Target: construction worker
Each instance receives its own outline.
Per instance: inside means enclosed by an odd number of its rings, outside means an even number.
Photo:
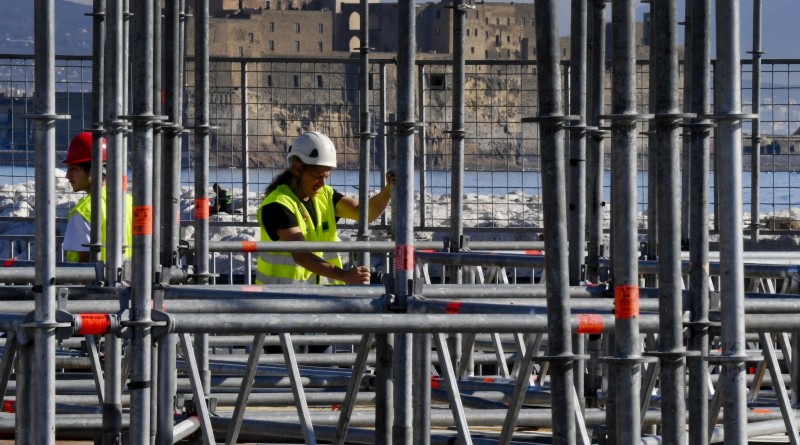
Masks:
[[[287,157],[290,166],[266,188],[266,197],[259,207],[257,216],[261,229],[261,240],[266,242],[277,241],[339,241],[336,224],[339,218],[358,220],[359,212],[359,200],[344,196],[326,184],[333,168],[337,166],[335,145],[324,133],[309,131],[298,136],[290,147]],[[362,266],[345,269],[338,254],[334,252],[261,252],[258,259],[256,282],[262,284],[299,283],[327,283],[368,284],[370,280],[370,268]],[[397,180],[393,172],[386,174],[386,187],[369,199],[369,221],[373,221],[384,212],[391,198],[392,187]]]
[[[70,183],[74,192],[86,192],[87,194],[70,210],[62,248],[65,252],[67,262],[87,262],[91,261],[89,248],[92,216],[91,191],[92,145],[92,132],[82,132],[73,138],[68,148],[67,157],[61,162],[68,166],[66,178]],[[100,250],[101,260],[106,261],[106,228],[107,224],[105,174],[105,163],[107,159],[106,142],[103,137],[102,142],[103,182],[101,190],[101,231],[100,242],[103,246]],[[125,240],[128,247],[125,251],[125,257],[130,259],[132,243],[132,196],[126,193],[126,203]]]
[[[210,214],[226,213],[231,214],[233,213],[233,199],[230,193],[215,182],[212,187],[212,188],[216,195],[214,203],[210,208]]]

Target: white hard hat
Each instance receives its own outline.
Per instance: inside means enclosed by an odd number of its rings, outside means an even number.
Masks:
[[[323,133],[314,131],[309,131],[303,133],[296,138],[290,147],[286,158],[291,162],[291,157],[296,156],[304,163],[310,165],[325,166],[336,168],[337,164],[335,147],[332,141]]]

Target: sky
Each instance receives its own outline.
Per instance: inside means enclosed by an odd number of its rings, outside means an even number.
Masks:
[[[762,50],[766,52],[763,58],[789,58],[800,59],[800,41],[796,32],[800,27],[800,0],[762,0]],[[748,51],[752,50],[753,23],[752,18],[754,0],[739,0],[740,10],[740,30],[741,40],[740,47],[742,58],[749,58]],[[573,0],[557,0],[558,28],[560,35],[568,35],[570,26],[570,7]],[[649,11],[649,4],[643,4],[639,1],[637,8],[637,18],[641,19],[644,13]],[[686,0],[678,0],[679,17],[683,17]],[[90,5],[93,0],[69,0],[76,3]],[[712,16],[714,13],[715,0],[712,0]],[[607,6],[610,18],[611,4]],[[528,2],[532,0],[515,0],[519,2]],[[712,57],[715,52],[712,47]],[[720,0],[724,1],[736,1],[734,0]]]

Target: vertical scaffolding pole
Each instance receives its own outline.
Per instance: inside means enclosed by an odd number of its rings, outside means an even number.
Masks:
[[[589,31],[587,70],[587,124],[593,128],[588,132],[591,136],[587,142],[586,163],[586,251],[586,283],[599,283],[598,265],[603,243],[603,180],[605,168],[604,153],[604,132],[601,128],[601,115],[604,109],[605,61],[605,0],[590,0],[587,24]],[[602,385],[602,367],[597,359],[602,355],[602,337],[598,335],[589,335],[586,349],[593,355],[587,366],[587,393],[593,406],[597,406],[596,401]],[[609,398],[614,396],[609,392]]]
[[[539,116],[541,140],[542,179],[543,195],[550,198],[543,204],[545,253],[548,259],[545,271],[546,276],[548,320],[548,352],[551,368],[553,444],[576,444],[576,426],[573,378],[573,360],[570,322],[568,246],[567,238],[566,181],[564,147],[564,129],[565,117],[563,113],[559,68],[559,49],[556,25],[556,0],[540,0],[535,3],[535,16],[538,29],[536,36],[538,52],[538,78]]]
[[[638,244],[637,236],[636,161],[636,120],[641,117],[636,115],[635,28],[635,0],[619,0],[612,3],[612,38],[613,50],[612,73],[612,125],[611,129],[612,145],[611,185],[612,199],[612,269],[615,298],[615,356],[610,363],[614,369],[609,378],[615,382],[616,425],[608,428],[616,430],[616,443],[625,444],[638,443],[641,435],[640,393],[641,387],[641,363],[639,329]]]
[[[463,227],[464,223],[464,175],[465,161],[464,157],[465,143],[465,74],[465,27],[467,7],[463,0],[455,0],[453,4],[453,63],[452,122],[452,126],[450,130],[451,146],[451,207],[450,222],[451,226],[449,252],[460,252],[464,247]],[[472,361],[472,353],[465,358],[463,355],[462,338],[461,334],[450,334],[447,339],[454,367],[461,370],[461,360]],[[456,266],[448,267],[449,282],[455,284],[461,284],[463,280],[463,268]],[[468,374],[472,374],[473,366],[468,366]]]
[[[30,444],[35,443],[34,430],[33,397],[32,384],[34,345],[30,342],[19,344],[17,356],[15,361],[16,381],[16,395],[17,393],[16,406],[14,436],[16,443],[25,444]],[[38,426],[45,426],[38,422]]]
[[[209,14],[209,0],[197,0],[194,13],[195,25],[195,113],[194,131],[195,175],[194,181],[195,195],[195,281],[199,284],[207,284],[209,280],[209,194],[208,190],[209,178],[210,129],[209,120]],[[195,333],[194,348],[204,393],[208,395],[211,389],[208,349],[208,334]]]
[[[760,128],[760,106],[761,88],[760,84],[761,72],[761,61],[763,54],[761,46],[762,14],[762,0],[753,0],[753,48],[751,52],[752,56],[752,113],[756,115],[752,121],[751,152],[751,184],[750,233],[752,242],[758,242],[760,231],[759,225],[760,217],[760,186],[759,181],[761,169],[760,156],[761,141]]]
[[[173,445],[174,418],[175,404],[174,398],[176,391],[176,354],[177,334],[167,334],[158,339],[158,359],[160,375],[158,379],[158,418],[155,445]]]
[[[246,61],[242,61],[240,65],[241,75],[240,83],[241,85],[241,106],[242,132],[241,136],[242,152],[242,189],[243,193],[242,208],[243,222],[248,222],[249,206],[248,192],[250,180],[249,165],[249,114],[248,109],[249,105],[248,90],[249,86],[247,77],[248,71],[248,65]],[[248,270],[246,274],[246,284],[251,284],[250,278],[252,274]],[[247,264],[251,263],[252,254],[248,252],[246,255]]]
[[[648,260],[658,260],[659,229],[658,188],[660,172],[658,162],[658,145],[656,135],[656,121],[648,121],[647,142],[647,194],[646,201],[648,205],[646,210],[647,218],[647,241],[645,249],[641,254]],[[657,63],[657,53],[654,43],[658,37],[656,32],[657,27],[654,1],[650,1],[649,34],[650,50],[648,70],[648,113],[655,113],[656,100],[654,91],[658,88],[657,84],[656,75],[659,71]],[[649,287],[658,287],[657,275],[647,274],[645,278],[645,285]]]
[[[584,260],[586,237],[585,233],[586,217],[586,121],[587,47],[587,0],[572,0],[571,33],[570,110],[570,114],[580,118],[576,125],[570,129],[570,153],[569,220],[569,279],[570,285],[578,285],[581,278],[581,270]]]
[[[119,282],[119,270],[122,264],[123,226],[125,194],[122,189],[124,170],[124,135],[127,124],[123,119],[124,111],[124,96],[125,90],[123,82],[124,61],[123,56],[123,6],[121,0],[113,0],[107,3],[105,58],[105,85],[104,98],[105,124],[107,131],[107,168],[106,183],[107,195],[106,204],[107,208],[106,251],[106,277],[108,282],[113,285]]]
[[[162,208],[161,204],[162,190],[162,145],[162,124],[161,117],[163,112],[161,96],[162,90],[162,33],[161,0],[149,0],[153,2],[152,24],[153,70],[152,105],[154,117],[152,159],[152,206],[153,212],[152,221],[156,222],[162,219]],[[159,409],[158,400],[159,381],[160,377],[159,368],[158,343],[154,340],[152,344],[151,397],[151,433],[152,439],[151,443],[155,443],[155,438],[157,434]],[[161,231],[155,228],[152,232],[152,239],[151,256],[152,266],[155,271],[160,271],[160,257]],[[155,306],[159,309],[162,301],[158,301]]]
[[[587,0],[572,0],[571,17],[571,40],[570,103],[570,114],[579,117],[578,123],[570,129],[570,142],[569,146],[570,160],[568,221],[569,243],[569,285],[580,285],[581,273],[584,263],[586,244],[586,141],[587,129],[586,124],[587,96],[586,92],[587,76]],[[584,362],[576,362],[575,366],[574,385],[579,399],[584,409]],[[585,338],[581,333],[572,337],[576,354],[583,354],[585,347]]]
[[[105,0],[93,0],[93,19],[92,84],[92,136],[93,141],[92,152],[92,158],[96,160],[102,159],[102,141],[104,129],[103,122],[104,81],[105,13],[106,8]],[[102,211],[102,196],[103,172],[97,161],[98,167],[91,169],[91,175],[92,215],[99,215]],[[102,218],[92,218],[90,222],[91,227],[90,248],[90,261],[96,262],[101,260]]]
[[[708,315],[709,307],[709,209],[710,134],[711,122],[707,119],[710,112],[710,76],[711,70],[710,47],[710,0],[695,0],[688,11],[691,18],[691,71],[685,74],[691,78],[690,112],[697,116],[689,125],[691,132],[691,144],[690,181],[682,186],[691,190],[689,229],[691,236],[689,248],[690,275],[689,280],[691,318],[689,348],[697,354],[688,358],[689,381],[688,401],[689,422],[689,445],[704,445],[708,443],[709,419],[709,390],[707,380],[708,371],[709,335]]]
[[[34,98],[34,144],[36,157],[35,188],[37,203],[35,210],[36,256],[35,286],[34,361],[32,372],[32,396],[29,400],[36,417],[32,436],[39,445],[55,444],[55,314],[56,308],[55,265],[56,255],[55,248],[55,178],[53,174],[55,167],[55,37],[54,0],[36,0],[34,6],[35,85]]]
[[[209,269],[208,251],[209,225],[209,194],[208,190],[209,176],[209,169],[208,160],[210,149],[209,130],[209,56],[208,49],[209,37],[208,0],[198,0],[194,11],[195,25],[195,71],[195,120],[194,124],[195,170],[194,186],[195,192],[195,273],[198,278],[199,284],[207,284]]]
[[[451,214],[450,218],[451,228],[450,252],[459,252],[462,248],[461,242],[463,235],[464,180],[463,175],[465,164],[464,154],[465,134],[464,122],[465,118],[465,35],[466,7],[464,0],[455,0],[453,12],[453,76],[452,111],[452,126],[450,130],[450,135],[452,147],[451,164]],[[460,284],[462,280],[461,267],[451,267],[450,283]],[[458,368],[458,362],[453,364]]]
[[[588,60],[587,94],[589,98],[587,102],[587,123],[594,128],[592,135],[588,142],[586,165],[586,211],[587,215],[586,226],[587,239],[586,276],[587,282],[597,283],[599,258],[603,255],[603,210],[604,206],[603,197],[603,180],[605,168],[604,153],[604,132],[600,129],[601,123],[601,116],[604,112],[605,103],[604,99],[605,89],[605,0],[592,0],[590,4],[591,8],[591,56]]]
[[[667,443],[683,443],[685,439],[685,349],[683,345],[682,274],[681,267],[680,178],[680,137],[678,123],[683,116],[680,112],[678,100],[679,71],[678,54],[677,0],[655,0],[653,4],[653,18],[656,38],[652,45],[656,69],[654,73],[655,83],[650,85],[651,91],[655,89],[654,96],[656,155],[658,170],[657,200],[658,216],[658,254],[659,310],[660,315],[659,330],[660,385],[662,397],[662,436]]]
[[[133,193],[134,197],[133,218],[133,263],[131,321],[133,325],[130,356],[132,361],[131,375],[129,385],[131,409],[130,430],[131,444],[151,443],[150,416],[151,358],[152,354],[150,316],[152,301],[152,278],[153,264],[152,252],[153,214],[152,200],[153,178],[152,168],[153,142],[153,21],[154,5],[152,1],[137,2],[133,26],[132,98],[133,118],[133,162],[134,174]]]
[[[414,253],[413,240],[414,145],[415,121],[415,71],[416,51],[415,28],[416,9],[414,0],[401,0],[398,4],[398,28],[399,32],[397,103],[397,130],[396,171],[398,180],[394,198],[397,212],[394,216],[396,237],[394,283],[394,289],[400,311],[405,312],[409,299],[413,292]],[[407,333],[396,334],[394,370],[395,381],[394,420],[392,437],[394,445],[411,445],[413,436],[412,419],[412,371],[411,367],[412,347],[412,336]]]
[[[376,376],[375,389],[376,397],[375,418],[375,443],[382,443],[388,445],[392,445],[392,429],[394,414],[393,394],[394,386],[393,366],[394,346],[394,334],[376,334],[375,338],[376,358],[375,372]],[[381,63],[379,75],[380,93],[379,115],[380,129],[380,143],[383,151],[381,172],[384,176],[389,164],[393,170],[397,166],[389,163],[390,152],[388,148],[389,139],[386,132],[387,112],[387,88],[386,64]],[[392,203],[392,221],[396,221],[396,198]],[[384,224],[386,221],[385,213],[382,217]],[[389,272],[390,268],[384,271]]]
[[[121,443],[122,429],[122,373],[121,369],[122,351],[122,340],[114,334],[106,334],[105,339],[104,355],[105,353],[104,373],[105,397],[103,403],[103,445],[113,445]]]
[[[163,76],[162,53],[163,33],[161,0],[150,0],[154,2],[153,27],[153,53],[154,57],[153,68],[153,112],[156,117],[163,116],[162,84]],[[153,138],[153,218],[154,222],[162,221],[163,210],[162,205],[163,192],[162,137],[163,122],[159,119],[154,127]],[[161,262],[161,243],[162,231],[156,226],[153,233],[153,264],[157,269]]]
[[[246,61],[242,61],[240,66],[241,72],[241,105],[242,133],[241,137],[242,151],[242,189],[243,193],[242,206],[242,213],[243,223],[247,223],[250,207],[248,190],[250,182],[249,161],[249,126],[248,69],[248,65]],[[244,284],[248,285],[252,284],[253,274],[249,267],[245,271]],[[252,253],[248,251],[245,255],[245,264],[252,264]]]
[[[359,177],[359,202],[368,204],[369,196],[370,165],[372,141],[373,136],[371,119],[369,95],[369,51],[369,5],[367,0],[360,0],[360,29],[359,34],[361,45],[360,49],[359,72],[360,126]],[[369,219],[369,212],[368,205],[361,205],[359,209],[359,218],[357,232],[357,239],[366,241],[370,238]],[[358,253],[358,265],[370,267],[370,256],[368,252]]]
[[[716,33],[717,49],[715,114],[718,124],[716,131],[719,189],[733,192],[721,194],[718,202],[719,220],[722,354],[725,360],[720,382],[723,394],[725,441],[731,444],[745,444],[747,440],[745,363],[746,351],[744,317],[744,295],[742,197],[740,192],[742,183],[741,138],[741,87],[739,33],[739,1],[716,2]]]
[[[426,64],[419,64],[417,74],[417,88],[418,100],[416,105],[418,108],[418,118],[419,124],[417,132],[419,140],[419,157],[417,158],[414,166],[420,172],[419,179],[419,188],[422,192],[419,197],[418,203],[419,215],[419,222],[421,227],[426,227],[427,215],[426,196],[424,192],[427,186],[427,178],[425,173],[427,170],[427,144],[425,123],[427,122],[426,105],[426,100],[425,96],[426,90],[425,74]]]
[[[164,131],[162,158],[162,197],[161,244],[161,264],[166,267],[178,265],[178,245],[180,229],[180,184],[181,162],[182,108],[183,85],[181,73],[183,69],[181,43],[181,28],[182,12],[180,0],[167,0],[165,14],[164,51],[165,55],[164,72],[164,82],[165,112],[169,120]]]
[[[432,442],[430,436],[431,424],[430,420],[431,408],[431,388],[430,384],[431,374],[431,335],[423,333],[414,333],[412,337],[412,348],[413,352],[412,363],[412,404],[414,416],[412,434],[414,445],[428,445]]]

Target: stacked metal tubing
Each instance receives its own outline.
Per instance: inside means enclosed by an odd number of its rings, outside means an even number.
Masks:
[[[650,118],[636,114],[635,90],[633,1],[617,0],[613,4],[613,114],[605,118],[611,120],[613,224],[612,224],[615,315],[601,313],[570,315],[574,288],[567,287],[563,122],[557,59],[554,1],[536,2],[537,48],[539,48],[539,109],[542,114],[530,120],[540,122],[544,151],[544,188],[550,197],[545,212],[545,250],[550,261],[545,266],[547,311],[543,315],[530,307],[495,307],[459,302],[457,314],[426,313],[442,310],[442,304],[419,299],[414,287],[413,179],[414,117],[415,10],[413,2],[400,1],[395,168],[399,179],[394,202],[397,256],[389,292],[393,297],[327,301],[333,312],[345,309],[356,313],[280,313],[274,306],[270,314],[172,312],[151,311],[151,292],[158,294],[158,308],[164,296],[175,297],[199,291],[190,287],[152,289],[159,257],[162,268],[178,265],[179,192],[184,0],[167,1],[165,14],[165,111],[170,122],[165,125],[164,149],[153,173],[155,106],[161,86],[153,75],[155,10],[160,1],[135,2],[132,43],[127,41],[127,1],[112,1],[104,11],[102,0],[95,1],[95,17],[105,14],[105,20],[95,20],[95,32],[105,22],[105,42],[95,37],[95,57],[107,78],[102,86],[95,75],[95,94],[103,94],[94,112],[104,120],[92,127],[106,132],[109,143],[109,255],[104,276],[111,285],[118,284],[121,259],[122,183],[125,169],[125,130],[133,121],[134,201],[141,223],[136,227],[130,311],[99,313],[105,327],[92,333],[106,335],[106,385],[97,384],[103,405],[102,423],[98,417],[55,415],[55,338],[82,332],[79,321],[85,316],[56,310],[57,277],[62,281],[67,274],[54,267],[54,208],[51,201],[36,207],[37,244],[34,286],[20,292],[36,300],[31,317],[25,312],[0,316],[0,323],[10,336],[4,359],[6,373],[15,351],[17,400],[14,435],[19,442],[53,444],[57,427],[102,427],[108,444],[118,441],[123,427],[130,429],[130,443],[172,443],[211,423],[205,411],[203,362],[194,362],[186,333],[307,332],[311,324],[314,331],[396,333],[393,365],[394,395],[390,389],[377,399],[386,412],[374,432],[351,429],[350,441],[424,445],[453,439],[449,435],[429,435],[426,425],[439,425],[440,413],[431,412],[424,390],[429,374],[409,365],[429,364],[427,334],[448,332],[550,332],[550,361],[553,362],[553,408],[539,418],[554,429],[553,441],[566,443],[587,440],[583,435],[575,435],[571,367],[580,358],[572,355],[569,333],[604,332],[616,347],[607,359],[613,370],[605,413],[588,409],[582,419],[605,414],[606,440],[611,443],[648,443],[658,439],[642,438],[640,427],[649,414],[640,415],[640,334],[660,331],[662,339],[680,327],[680,314],[673,314],[671,325],[647,313],[648,302],[637,297],[648,292],[638,287],[640,268],[635,254],[635,121]],[[700,269],[707,272],[707,219],[699,219],[707,191],[708,120],[716,120],[719,190],[740,190],[741,119],[737,2],[721,2],[717,6],[718,45],[716,116],[708,116],[708,1],[692,2],[691,98],[700,98],[689,109],[697,114],[691,143],[699,154],[698,168],[692,162],[691,232],[692,302],[707,299]],[[747,314],[744,284],[747,272],[743,266],[741,199],[735,192],[718,198],[722,284],[721,326],[708,320],[707,306],[691,305],[692,349],[700,353],[690,372],[694,381],[703,381],[702,368],[695,365],[706,358],[709,334],[719,328],[722,339],[725,442],[743,444],[749,434],[788,429],[797,442],[793,412],[782,412],[782,419],[747,424],[744,362],[751,359],[744,350],[745,332],[797,331],[796,316]],[[53,0],[35,0],[35,120],[36,196],[54,196],[54,114]],[[208,125],[207,1],[198,3],[196,35],[196,132],[199,147],[197,197],[204,201],[208,179],[207,166]],[[596,192],[602,181],[602,132],[596,132],[586,166],[590,193],[587,194],[589,277],[597,276],[600,228],[595,219],[600,205]],[[175,342],[170,332],[183,336],[184,353],[192,370],[190,381],[200,414],[173,426],[171,381],[174,378]],[[593,47],[588,117],[577,117],[599,128],[603,104],[602,2],[593,1]],[[654,48],[663,48],[664,60],[673,76],[674,42],[674,0],[655,3],[661,8]],[[650,86],[673,91],[657,91],[656,118],[665,124],[658,131],[671,149],[675,144],[673,80]],[[130,424],[122,417],[120,336],[131,336]],[[528,392],[518,390],[524,385],[518,381],[511,408],[492,419],[490,425],[504,424],[500,443],[511,443],[511,429],[529,410],[517,412]],[[675,285],[682,270],[671,250],[659,250],[659,280]],[[469,436],[466,421],[476,420],[471,411],[467,416],[459,397],[449,398],[462,441],[476,444],[487,440]],[[668,362],[680,373],[684,353],[680,341],[661,344],[662,367]],[[689,425],[693,442],[722,439],[703,419]],[[200,282],[207,278],[208,237],[200,236],[195,249],[202,258],[195,266]],[[276,432],[282,424],[286,434],[312,441],[316,430],[272,421],[267,425]],[[659,289],[659,314],[681,303],[676,289]],[[158,343],[159,378],[151,373],[152,335],[163,336]],[[680,414],[670,420],[667,440],[682,440]],[[158,246],[145,216],[163,215]],[[673,234],[659,232],[659,246],[676,249]],[[457,266],[475,260],[459,250],[451,254]],[[456,146],[461,142],[460,115],[454,120],[453,137]],[[673,198],[658,194],[658,206],[674,206]],[[277,298],[275,305],[299,303],[301,297]],[[132,45],[133,73],[122,68]],[[128,117],[125,90],[133,91],[132,112]],[[575,0],[574,14],[586,14],[585,4]],[[496,257],[497,265],[510,267],[516,261]],[[254,420],[232,426],[246,432]],[[676,222],[658,217],[662,230]],[[319,438],[338,433],[319,427]],[[152,210],[157,193],[164,208]],[[197,234],[208,232],[202,217]],[[674,397],[678,384],[665,383]],[[583,187],[575,174],[570,187]],[[442,336],[436,335],[438,353],[443,347]],[[576,270],[574,254],[568,270]],[[238,309],[249,300],[235,300]],[[157,418],[146,415],[160,408]],[[447,391],[458,390],[451,380]],[[203,440],[213,440],[207,429]],[[182,301],[165,300],[180,307]],[[159,399],[151,405],[152,393]]]
[[[383,289],[376,287],[364,287],[339,290],[348,296],[338,295],[307,297],[297,297],[313,290],[286,286],[285,292],[256,293],[252,285],[243,290],[220,287],[198,286],[182,286],[157,289],[169,303],[171,313],[163,318],[169,322],[159,329],[177,332],[200,332],[208,329],[209,325],[219,326],[220,320],[227,326],[215,331],[234,333],[307,329],[308,319],[298,313],[305,312],[381,313],[390,302],[382,295]],[[507,332],[544,331],[547,326],[541,296],[530,300],[514,299],[515,306],[462,303],[457,304],[460,315],[425,316],[425,322],[420,322],[419,317],[395,316],[377,324],[368,317],[360,318],[346,326],[339,315],[323,317],[312,315],[314,328],[331,332],[354,332],[358,329],[393,331],[425,332],[420,326],[436,325],[443,331]],[[746,322],[749,332],[791,331],[797,328],[796,317],[789,314],[798,312],[798,302],[787,296],[771,296],[751,302],[755,311],[781,312],[782,318],[771,315],[767,318],[748,315]],[[473,286],[427,286],[423,291],[430,288],[430,298],[450,293],[465,298],[482,298],[490,301],[497,296],[508,297],[509,292],[523,292],[536,296],[535,286],[530,290],[518,287],[488,286],[484,289]],[[604,289],[597,286],[570,289],[570,298],[576,312],[609,312],[613,306],[612,299],[598,296]],[[463,254],[458,258],[463,263],[503,264],[509,267],[531,266],[527,256],[512,255],[505,259],[502,255],[474,254]],[[453,312],[453,302],[419,301],[412,299],[409,303],[409,313],[432,313]],[[657,315],[644,313],[640,325],[643,332],[655,332],[658,328]],[[482,317],[470,317],[474,314],[506,314],[502,328],[494,327]],[[6,318],[4,328],[13,331],[19,330],[20,314]],[[256,316],[243,321],[238,313],[243,307],[250,313],[266,311],[274,315]],[[644,312],[657,310],[656,299],[644,298],[641,305]],[[81,305],[87,305],[96,310],[100,301],[86,302],[76,300],[69,303],[79,310]],[[613,319],[609,314],[601,318],[604,332],[610,332]],[[119,304],[119,297],[102,303],[110,305],[112,314]],[[478,323],[468,330],[469,323],[460,318],[477,318]],[[574,333],[580,328],[580,321],[574,317],[572,323]],[[31,302],[24,302],[20,312],[25,314],[31,306]],[[775,266],[770,266],[770,276],[782,276],[786,273],[775,273]],[[438,254],[420,253],[420,259],[425,260]],[[230,317],[213,315],[223,311],[233,311]],[[641,295],[656,294],[657,290],[643,290]],[[517,306],[521,302],[529,302],[532,306]],[[207,311],[205,315],[192,313],[197,311]],[[252,297],[244,299],[231,300],[235,297]],[[293,316],[276,315],[290,312]],[[756,275],[763,275],[756,266]],[[776,306],[776,297],[783,303]],[[229,318],[238,322],[225,323]],[[526,396],[526,403],[533,403]],[[84,293],[86,288],[77,288]],[[351,294],[362,294],[358,298]],[[27,289],[17,289],[24,293]]]

